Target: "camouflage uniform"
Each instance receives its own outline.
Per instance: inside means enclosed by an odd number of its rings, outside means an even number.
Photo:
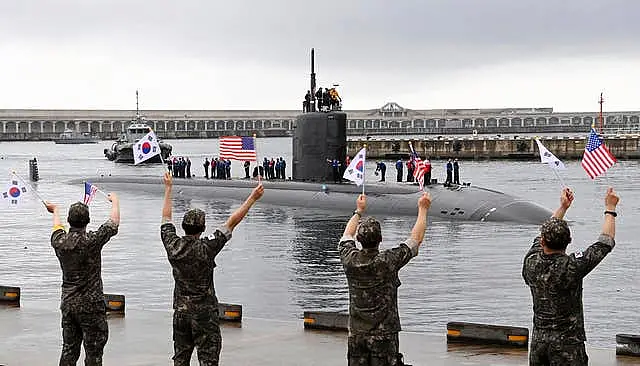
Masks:
[[[164,223],[161,227],[161,237],[171,264],[175,281],[173,305],[174,310],[173,325],[174,355],[174,365],[190,365],[190,360],[194,347],[196,347],[200,365],[218,365],[222,342],[219,326],[218,302],[215,294],[213,278],[213,271],[216,266],[214,259],[231,237],[231,233],[228,228],[222,227],[206,238],[197,239],[192,236],[179,237],[176,233],[176,227],[171,223]],[[186,214],[183,222],[190,225],[200,225],[204,227],[205,214],[200,210],[191,210]]]
[[[51,237],[51,244],[59,260],[63,275],[61,303],[63,338],[63,348],[59,365],[75,365],[80,355],[81,345],[84,341],[85,355],[85,366],[102,365],[103,350],[108,338],[108,330],[101,275],[101,250],[111,237],[117,234],[119,226],[109,219],[96,232],[70,227],[68,234],[62,227],[55,227]],[[69,213],[70,219],[79,216],[88,216],[88,209],[85,205],[77,203],[71,206]]]
[[[544,255],[539,236],[535,238],[532,247],[526,255],[524,260],[522,274],[525,281],[530,287],[533,299],[534,325],[529,357],[529,364],[533,366],[539,365],[576,366],[589,364],[584,344],[586,339],[584,325],[582,298],[582,279],[596,267],[613,248],[615,243],[611,237],[601,234],[597,241],[584,251],[569,255],[562,253]],[[550,235],[559,235],[561,220],[555,219],[545,223],[542,230],[546,238]]]
[[[369,365],[375,366],[402,365],[399,350],[398,334],[401,329],[397,304],[397,288],[401,285],[397,272],[418,253],[418,243],[410,239],[392,249],[381,251],[377,249],[357,249],[354,238],[350,237],[343,237],[338,246],[340,256],[347,278],[349,289],[349,312],[348,365],[352,366]]]

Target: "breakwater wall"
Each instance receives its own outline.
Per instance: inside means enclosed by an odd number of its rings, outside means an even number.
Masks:
[[[537,145],[533,138],[516,137],[512,138],[473,136],[475,137],[433,137],[422,139],[351,139],[347,144],[348,155],[353,155],[366,144],[367,148],[367,157],[377,159],[389,159],[408,158],[410,153],[409,142],[413,144],[414,148],[423,158],[438,159],[454,158],[471,160],[494,159],[502,159],[527,160],[539,157]],[[586,136],[582,137],[541,137],[540,139],[546,147],[560,159],[580,159],[583,154],[587,140]],[[626,135],[624,136],[613,136],[604,138],[605,144],[617,159],[640,159],[640,135]]]

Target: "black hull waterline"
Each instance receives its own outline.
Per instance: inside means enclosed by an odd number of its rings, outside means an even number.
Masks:
[[[445,187],[441,183],[424,187],[432,195],[432,203],[429,212],[429,216],[453,220],[476,221],[513,222],[538,225],[552,215],[551,210],[529,201],[497,191],[473,186],[459,186]],[[260,202],[282,206],[339,211],[349,215],[355,207],[355,201],[362,188],[351,184],[337,184],[289,181],[264,181],[265,193]],[[373,183],[365,186],[368,202],[367,213],[372,215],[387,216],[415,216],[417,212],[417,201],[421,193],[416,185],[386,185]],[[189,197],[216,198],[226,198],[238,200],[244,200],[258,183],[254,180],[207,180],[201,179],[174,179],[174,192],[180,191]],[[141,191],[162,196],[164,188],[160,177],[113,176],[89,178],[70,182],[79,184],[86,180],[96,184],[104,190],[125,191]]]

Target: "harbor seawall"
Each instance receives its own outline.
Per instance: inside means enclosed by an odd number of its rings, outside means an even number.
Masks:
[[[409,141],[413,144],[414,148],[419,155],[433,159],[440,159],[453,158],[474,160],[491,159],[517,159],[527,160],[539,157],[537,145],[533,138],[517,137],[513,138],[476,136],[472,137],[433,137],[422,139],[391,139],[350,139],[347,144],[348,154],[353,155],[366,144],[368,158],[381,159],[409,158]],[[582,137],[540,137],[543,144],[560,159],[578,159],[582,157],[587,139],[586,135]],[[640,159],[640,135],[606,136],[604,140],[606,146],[617,159]]]

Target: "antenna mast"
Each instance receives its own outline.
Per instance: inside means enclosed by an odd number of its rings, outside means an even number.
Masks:
[[[603,128],[603,104],[604,102],[603,97],[603,93],[601,92],[599,101],[600,107],[599,119],[600,129],[600,134],[602,134]]]
[[[136,117],[139,117],[139,94],[137,89],[136,92]]]
[[[316,111],[316,107],[315,109],[316,103],[315,95],[316,81],[316,76],[314,67],[315,59],[315,55],[314,48],[312,48],[311,53],[311,69],[310,80],[311,102],[311,111]]]

